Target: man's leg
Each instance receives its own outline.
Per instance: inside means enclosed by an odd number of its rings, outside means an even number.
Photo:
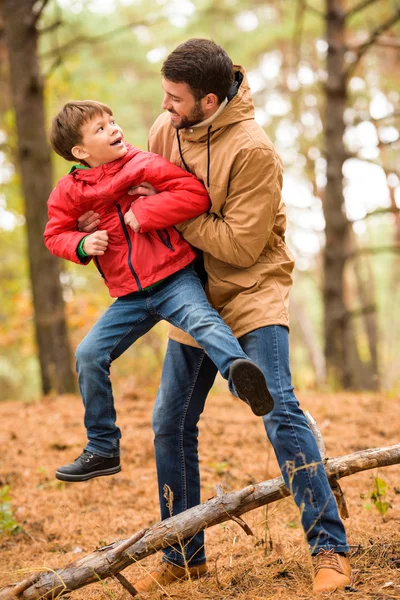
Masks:
[[[287,327],[279,326],[268,326],[256,330],[242,337],[240,342],[245,351],[262,369],[269,383],[270,389],[275,401],[274,411],[262,418],[269,439],[273,447],[285,481],[301,511],[301,520],[312,554],[322,548],[329,550],[333,548],[338,552],[345,552],[349,550],[343,525],[338,513],[337,506],[323,467],[316,441],[310,429],[306,418],[293,392],[289,362],[289,339]]]
[[[316,578],[314,584],[314,591],[330,591],[350,584],[350,566],[343,554],[349,551],[345,530],[339,515],[337,506],[324,469],[316,442],[293,391],[289,362],[289,339],[287,327],[279,326],[271,326],[258,329],[242,337],[240,342],[244,350],[258,365],[263,371],[274,399],[275,405],[271,413],[263,417],[264,425],[269,439],[273,447],[286,484],[291,491],[295,501],[300,510],[302,525],[309,544],[310,552],[315,556],[318,552]]]
[[[203,410],[207,395],[213,384],[217,371],[215,366],[203,350],[185,345],[169,340],[161,381],[154,408],[153,419],[154,439],[161,512],[161,519],[170,517],[170,504],[168,498],[172,498],[172,511],[174,515],[200,503],[200,479],[198,455],[198,421]],[[194,566],[205,563],[204,532],[201,531],[191,539],[164,550],[164,560],[173,564]],[[168,488],[172,491],[173,497],[169,495]]]

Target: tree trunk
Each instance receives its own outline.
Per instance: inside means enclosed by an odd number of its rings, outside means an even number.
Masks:
[[[310,361],[313,367],[315,375],[315,383],[318,388],[323,388],[326,384],[326,367],[325,358],[317,336],[314,330],[311,322],[303,308],[301,301],[294,300],[292,296],[290,303],[291,309],[296,318],[304,340],[305,346],[308,352]]]
[[[342,167],[345,159],[344,134],[344,114],[347,93],[344,57],[346,48],[345,43],[345,14],[342,0],[326,0],[327,13],[326,17],[328,52],[327,62],[326,109],[324,133],[325,137],[325,152],[327,163],[327,182],[323,207],[326,226],[326,242],[324,252],[324,318],[325,352],[327,367],[328,381],[339,382],[345,388],[363,388],[363,366],[358,353],[354,328],[345,302],[344,275],[346,257],[349,251],[349,240],[350,224],[346,216],[344,204]]]
[[[35,4],[33,0],[1,0],[0,4],[3,18],[9,60],[12,95],[15,110],[18,139],[19,168],[21,173],[22,189],[25,202],[30,272],[35,318],[35,327],[41,372],[42,389],[45,394],[53,390],[59,393],[76,391],[76,383],[71,364],[71,354],[68,339],[65,312],[65,308],[60,280],[60,261],[50,254],[43,244],[43,233],[47,218],[47,200],[52,189],[52,182],[50,154],[46,138],[44,111],[43,82],[40,73],[37,50],[38,36],[33,8]]]
[[[378,348],[378,336],[377,325],[376,304],[375,300],[376,296],[374,277],[371,261],[369,256],[361,256],[357,255],[357,241],[352,231],[351,236],[354,257],[352,265],[356,282],[358,297],[358,303],[361,308],[361,325],[364,329],[368,347],[369,358],[364,363],[364,380],[368,389],[378,390],[380,386],[379,375]]]
[[[53,569],[36,573],[21,582],[6,587],[0,590],[0,600],[11,600],[17,598],[28,600],[42,600],[58,598],[74,590],[109,577],[113,577],[128,566],[143,559],[161,549],[177,543],[191,537],[203,529],[226,521],[232,518],[237,521],[242,514],[290,495],[281,476],[228,494],[220,494],[206,502],[156,524],[150,528],[142,530],[130,538],[113,543],[94,552],[62,569]],[[364,450],[340,457],[327,460],[325,466],[330,483],[335,485],[338,479],[366,470],[400,463],[400,443],[389,447]],[[127,589],[124,577],[120,583]],[[131,595],[136,595],[136,591],[131,591]]]

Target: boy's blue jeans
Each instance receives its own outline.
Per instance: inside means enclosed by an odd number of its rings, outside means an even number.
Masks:
[[[158,285],[147,291],[137,292],[117,299],[93,327],[78,347],[76,353],[76,365],[81,393],[85,409],[85,425],[88,436],[87,450],[103,457],[118,456],[121,433],[116,424],[116,414],[110,379],[110,368],[112,361],[117,358],[160,320],[164,319],[189,333],[207,352],[222,374],[228,380],[230,363],[239,358],[248,358],[229,328],[208,302],[201,282],[191,265],[169,277]]]
[[[253,331],[239,339],[244,351],[263,371],[275,403],[274,410],[263,418],[266,431],[274,450],[284,478],[301,512],[301,520],[312,554],[317,553],[322,548],[345,552],[349,550],[343,525],[339,516],[337,506],[324,470],[314,436],[293,392],[289,362],[289,341],[288,330],[282,326],[268,326]],[[164,497],[164,484],[168,485],[173,493],[173,511],[174,515],[200,503],[200,480],[198,456],[198,422],[208,394],[218,370],[208,356],[200,349],[181,344],[170,340],[163,368],[162,378],[153,413],[153,424],[161,513],[162,520],[169,517],[169,510]],[[204,533],[200,532],[190,540],[185,540],[181,546],[169,547],[163,551],[165,561],[183,565],[185,561],[194,566],[205,562]],[[185,559],[182,554],[182,545],[185,549]]]

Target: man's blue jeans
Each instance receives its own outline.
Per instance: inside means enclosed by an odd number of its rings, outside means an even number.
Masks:
[[[201,282],[194,270],[189,266],[172,275],[156,286],[146,291],[132,293],[117,299],[93,327],[78,347],[76,353],[76,365],[79,378],[79,386],[85,408],[85,424],[88,436],[87,450],[103,457],[118,456],[121,433],[116,424],[116,414],[110,379],[110,368],[112,361],[116,359],[140,337],[148,331],[161,319],[166,320],[187,332],[205,349],[224,377],[228,380],[230,364],[236,359],[248,358],[229,328],[208,301]]]
[[[274,450],[284,478],[301,512],[301,520],[312,554],[316,553],[322,548],[345,552],[349,550],[343,525],[340,519],[336,503],[327,479],[316,442],[293,391],[289,362],[289,339],[287,327],[279,326],[268,326],[256,330],[240,338],[240,343],[245,352],[262,370],[275,403],[274,410],[263,418],[266,431]],[[174,515],[200,503],[200,480],[198,456],[198,421],[203,410],[206,398],[216,376],[217,369],[210,359],[202,350],[178,343],[170,340],[163,368],[162,378],[153,413],[153,428],[155,435],[155,449],[162,520],[170,516],[163,485],[167,484],[173,493],[173,511]],[[182,565],[186,561],[192,565],[205,563],[204,534],[200,532],[190,540],[185,540],[185,559],[180,545],[164,549],[164,561]]]

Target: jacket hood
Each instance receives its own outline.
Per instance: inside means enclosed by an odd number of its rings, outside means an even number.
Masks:
[[[224,109],[210,125],[201,126],[201,123],[192,129],[190,133],[190,141],[201,141],[207,139],[209,129],[212,136],[217,134],[218,130],[222,130],[226,127],[234,124],[248,120],[253,120],[255,117],[255,110],[245,69],[238,65],[234,65],[235,74],[237,79],[240,72],[242,79],[236,94],[229,102]],[[186,130],[179,130],[184,140],[187,134]]]

